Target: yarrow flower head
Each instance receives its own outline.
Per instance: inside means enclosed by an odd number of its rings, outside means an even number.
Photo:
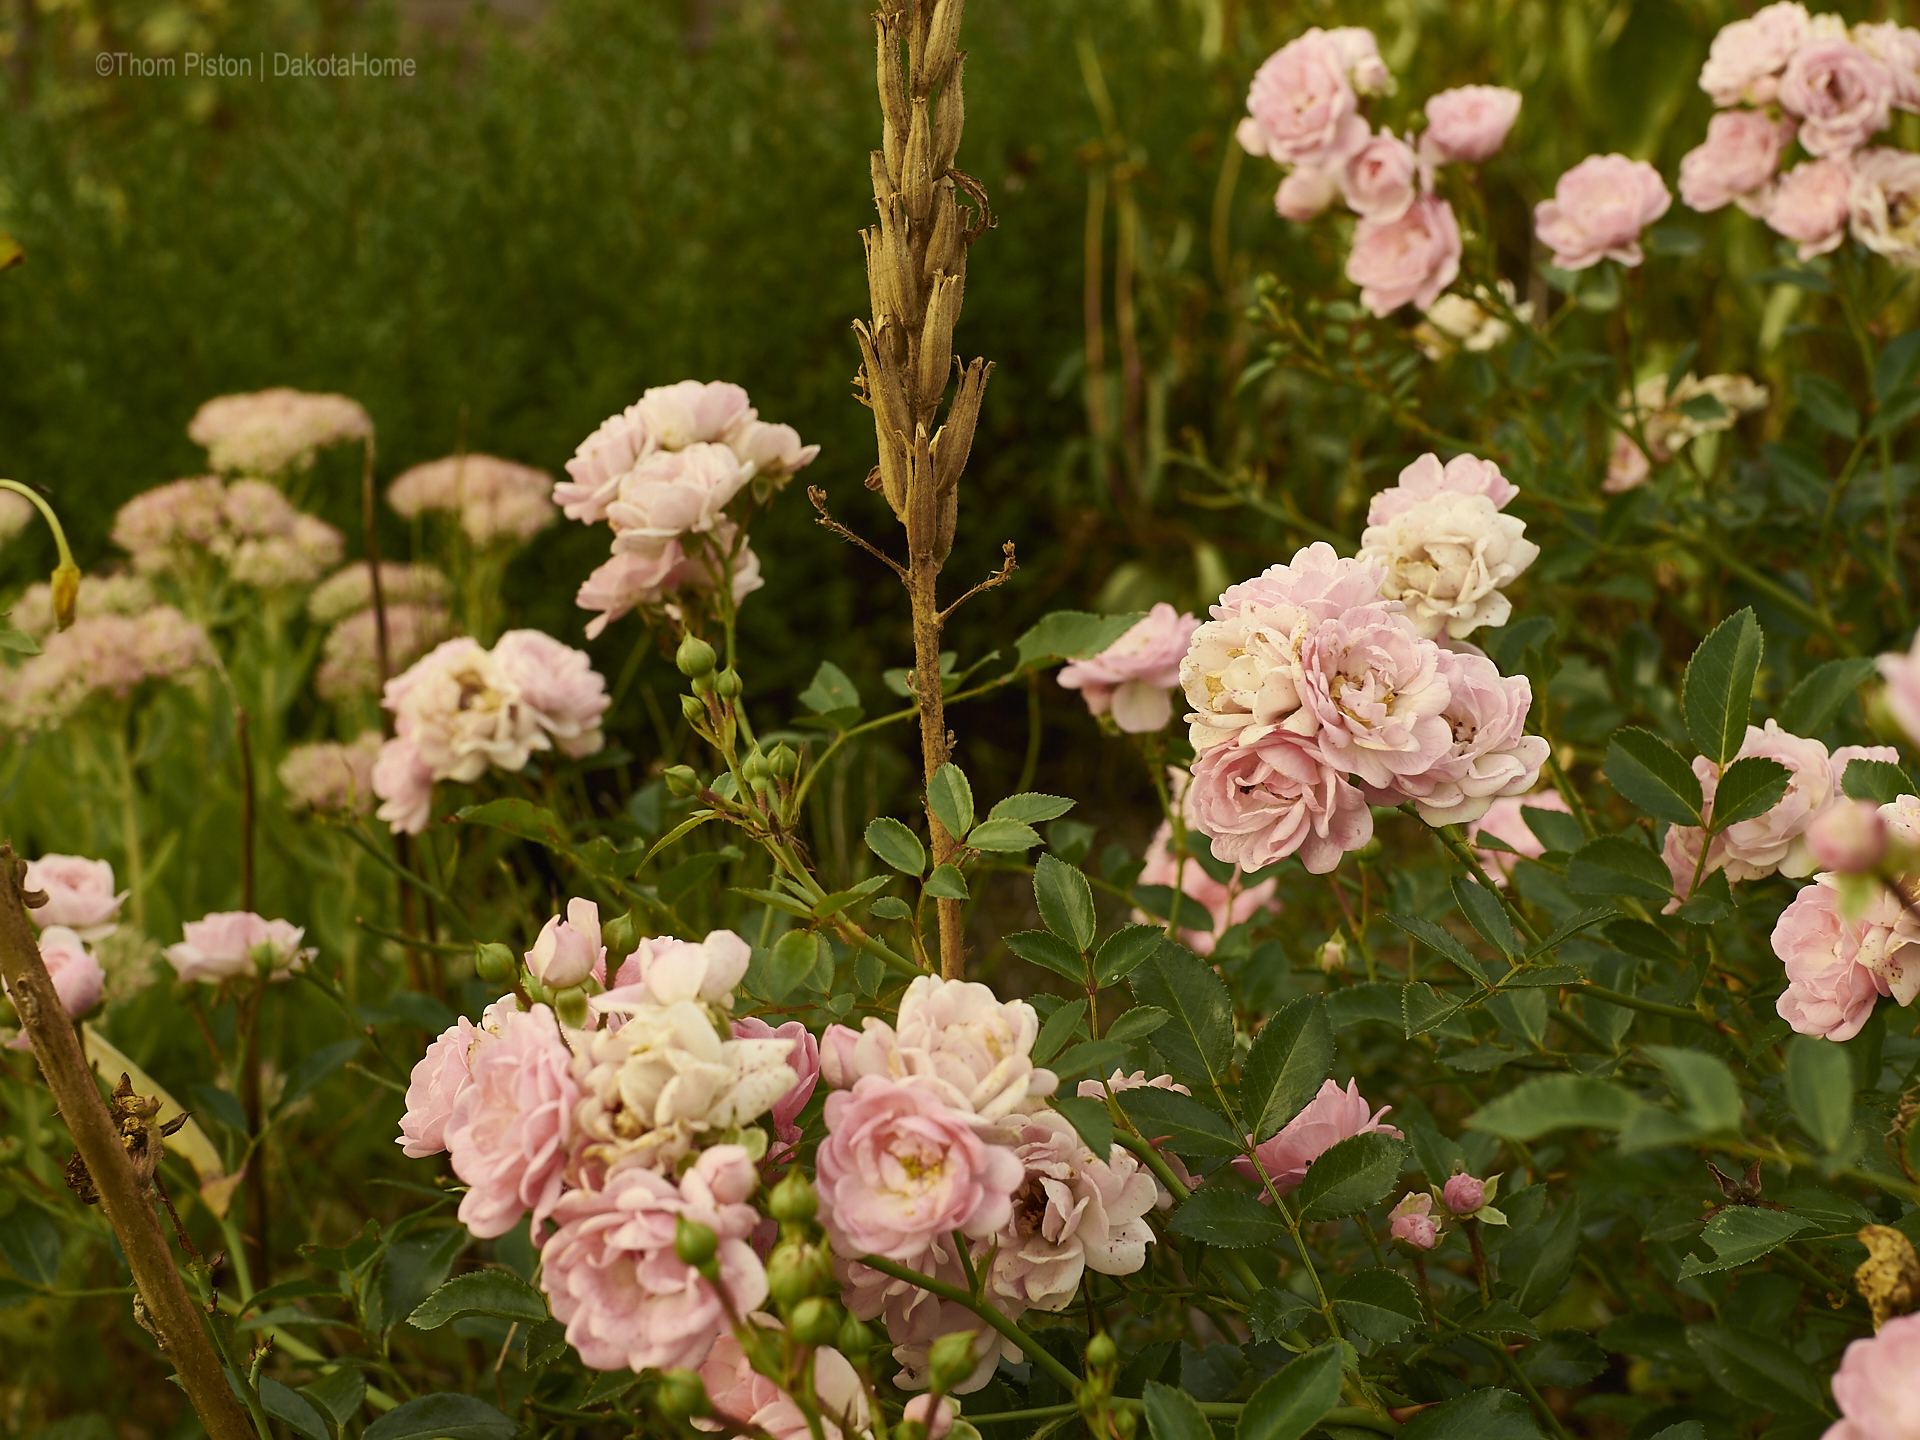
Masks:
[[[135,569],[142,574],[187,573],[199,568],[210,555],[236,583],[264,589],[311,585],[340,561],[345,541],[338,530],[316,517],[301,513],[274,487],[258,479],[242,479],[225,486],[215,477],[175,481],[142,493],[119,509],[113,529],[113,542],[129,552]]]
[[[322,642],[321,659],[314,680],[315,691],[322,699],[337,702],[359,695],[375,695],[383,689],[378,638],[378,613],[372,607],[354,612],[331,627]],[[397,668],[409,666],[452,634],[453,620],[446,610],[436,605],[388,601],[385,611],[388,663]]]
[[[387,489],[388,506],[404,518],[413,519],[429,511],[446,512],[457,518],[466,536],[474,545],[483,547],[498,543],[523,544],[557,518],[552,477],[537,469],[489,455],[476,453],[449,457],[414,466],[397,477]]]
[[[365,730],[348,743],[325,741],[291,747],[277,771],[290,805],[315,811],[371,815],[375,802],[371,776],[383,738],[379,730]]]
[[[156,600],[152,584],[140,575],[122,572],[86,573],[81,577],[76,602],[76,615],[82,618],[105,615],[133,616],[153,608]],[[28,587],[14,603],[9,622],[11,626],[43,642],[57,631],[51,586],[42,582]]]
[[[251,393],[223,396],[203,403],[188,425],[188,437],[208,450],[210,467],[222,473],[276,475],[310,466],[318,450],[353,440],[364,440],[373,434],[372,420],[358,403],[343,395],[307,393],[281,387]]]
[[[1080,691],[1091,715],[1111,715],[1118,728],[1127,733],[1149,733],[1164,729],[1171,721],[1170,691],[1178,688],[1180,661],[1199,622],[1193,616],[1177,613],[1171,604],[1159,603],[1141,620],[1099,654],[1064,665],[1057,677],[1062,688]]]
[[[318,624],[334,625],[362,611],[369,611],[373,603],[373,576],[367,561],[356,561],[338,570],[315,587],[307,596],[307,615]],[[431,565],[381,561],[379,573],[382,604],[389,608],[405,605],[444,606],[450,590],[446,575]]]
[[[90,700],[101,695],[123,700],[142,684],[154,680],[178,680],[197,667],[213,663],[213,650],[204,631],[171,606],[157,606],[136,616],[104,615],[84,619],[47,637],[41,653],[28,658],[12,671],[0,696],[0,729],[22,731],[51,728],[65,721]]]

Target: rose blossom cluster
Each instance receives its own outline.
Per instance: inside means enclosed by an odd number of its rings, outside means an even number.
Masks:
[[[1668,211],[1672,196],[1657,171],[1647,163],[1616,154],[1590,156],[1559,177],[1553,198],[1535,206],[1535,228],[1538,239],[1552,251],[1551,264],[1566,271],[1582,270],[1609,258],[1625,266],[1637,266],[1645,258],[1639,242],[1642,231]]]
[[[1836,14],[1811,15],[1797,0],[1783,0],[1723,28],[1713,41],[1699,83],[1721,109],[1711,119],[1704,142],[1682,158],[1680,196],[1691,209],[1706,212],[1734,203],[1798,245],[1801,260],[1829,252],[1850,232],[1861,245],[1902,264],[1920,264],[1920,233],[1914,225],[1914,201],[1920,197],[1920,156],[1869,144],[1891,121],[1894,110],[1920,111],[1920,31],[1885,21],[1849,26]],[[1781,174],[1783,163],[1796,141],[1805,158]]]
[[[366,561],[357,561],[335,572],[308,594],[308,617],[330,627],[323,641],[313,687],[322,698],[337,702],[358,695],[377,694],[383,686],[378,639],[378,614],[373,605],[372,573]],[[380,588],[386,619],[388,663],[397,669],[408,666],[435,645],[453,635],[453,621],[445,606],[450,587],[444,575],[431,565],[380,562]]]
[[[464,533],[475,546],[525,543],[556,518],[552,478],[541,470],[485,454],[464,454],[428,462],[406,470],[391,483],[386,496],[389,506],[403,518],[414,519],[429,511],[445,512],[457,518]]]
[[[1672,876],[1675,895],[1670,910],[1691,892],[1696,877],[1724,869],[1731,883],[1759,879],[1778,873],[1797,879],[1812,874],[1816,866],[1808,835],[1809,827],[1827,810],[1848,804],[1841,787],[1845,767],[1854,759],[1897,761],[1899,753],[1891,747],[1844,746],[1830,754],[1820,741],[1790,734],[1769,718],[1762,727],[1749,725],[1735,760],[1757,755],[1785,765],[1791,777],[1783,797],[1761,815],[1732,824],[1713,837],[1702,858],[1705,831],[1700,827],[1674,825],[1668,829],[1661,852]],[[1703,813],[1709,820],[1720,772],[1706,757],[1695,757],[1692,764],[1703,790]]]
[[[1002,1002],[984,985],[921,976],[907,987],[894,1025],[869,1017],[859,1033],[834,1024],[821,1040],[821,1073],[832,1089],[823,1112],[828,1133],[816,1156],[821,1221],[835,1252],[846,1305],[856,1316],[885,1323],[903,1387],[924,1387],[932,1343],[949,1332],[975,1332],[976,1370],[955,1389],[965,1394],[986,1383],[1002,1354],[1017,1361],[1019,1353],[964,1308],[859,1262],[872,1254],[952,1284],[967,1285],[962,1243],[992,1305],[1013,1319],[1030,1310],[1057,1312],[1069,1306],[1086,1271],[1122,1276],[1140,1270],[1153,1235],[1144,1218],[1159,1196],[1155,1181],[1132,1154],[1116,1143],[1103,1157],[1093,1153],[1066,1119],[1046,1105],[1058,1079],[1030,1060],[1039,1020],[1025,1001]]]
[[[1401,601],[1420,635],[1462,639],[1478,628],[1505,625],[1512,607],[1502,589],[1537,560],[1540,547],[1525,539],[1525,522],[1501,512],[1519,493],[1492,462],[1463,454],[1442,465],[1437,455],[1427,453],[1403,469],[1395,485],[1372,496],[1359,557],[1385,566],[1382,597]]]
[[[774,490],[818,455],[818,445],[803,445],[793,427],[760,421],[744,389],[731,383],[686,381],[647,390],[638,402],[603,422],[565,465],[571,478],[554,486],[553,499],[569,518],[590,524],[607,521],[614,533],[612,557],[587,578],[576,597],[580,607],[597,613],[585,632],[591,639],[632,609],[659,606],[683,589],[717,591],[724,581],[734,604],[762,585],[758,559],[725,509],[750,482]]]
[[[188,437],[208,450],[210,466],[219,473],[276,475],[310,466],[318,450],[346,441],[367,439],[373,433],[372,421],[362,406],[344,395],[300,392],[283,386],[258,392],[218,397],[203,404],[188,424]]]
[[[1774,952],[1783,963],[1788,985],[1777,1001],[1777,1012],[1799,1033],[1846,1041],[1859,1032],[1881,996],[1890,996],[1900,1006],[1909,1006],[1920,991],[1920,922],[1912,908],[1920,892],[1920,883],[1903,875],[1890,883],[1872,882],[1854,898],[1838,873],[1822,873],[1800,891],[1780,916],[1771,937]],[[1920,798],[1909,795],[1877,808],[1882,836],[1910,854],[1920,844]],[[1842,800],[1842,814],[1853,804]]]
[[[1417,145],[1385,128],[1375,132],[1360,112],[1361,97],[1387,92],[1392,83],[1370,30],[1344,26],[1327,32],[1315,27],[1271,55],[1254,75],[1237,138],[1247,152],[1291,167],[1275,195],[1276,210],[1285,219],[1310,222],[1339,198],[1359,217],[1346,267],[1347,278],[1361,288],[1361,303],[1380,317],[1408,303],[1427,312],[1458,274],[1462,243],[1454,211],[1432,191],[1437,168],[1452,161],[1479,162],[1498,152],[1518,115],[1522,97],[1510,89],[1475,85],[1440,92],[1425,102],[1426,125]]]
[[[1206,911],[1212,923],[1209,930],[1181,927],[1172,932],[1179,942],[1203,957],[1212,954],[1221,933],[1262,913],[1277,913],[1281,907],[1275,897],[1279,881],[1272,877],[1249,885],[1244,871],[1236,864],[1225,881],[1215,880],[1190,853],[1176,861],[1173,855],[1173,826],[1164,820],[1151,838],[1137,884],[1170,887]],[[1185,829],[1190,833],[1196,829],[1191,803],[1191,776],[1180,767],[1169,767],[1167,774],[1174,806],[1179,807]],[[1134,911],[1135,923],[1158,923],[1144,911]]]
[[[212,913],[183,926],[183,939],[164,950],[180,981],[212,984],[259,975],[270,981],[281,981],[305,966],[317,951],[301,945],[305,930],[283,919],[268,920],[248,911]]]
[[[206,555],[220,562],[233,582],[261,589],[311,585],[341,560],[344,542],[340,532],[320,518],[299,512],[277,488],[259,479],[240,479],[229,485],[214,476],[174,481],[139,494],[120,508],[111,531],[114,543],[129,553],[136,570],[143,574],[175,574],[197,570]]]
[[[374,793],[384,802],[376,813],[397,833],[419,834],[430,818],[432,786],[443,779],[472,783],[491,767],[513,773],[525,768],[533,752],[554,749],[573,759],[595,754],[605,744],[599,721],[610,702],[602,677],[592,669],[589,657],[535,630],[508,631],[491,650],[466,637],[445,641],[385,685],[382,705],[395,715],[395,735],[382,746],[371,776]]]
[[[1060,687],[1080,691],[1092,716],[1111,715],[1116,726],[1125,733],[1152,733],[1166,728],[1172,717],[1170,693],[1179,686],[1179,663],[1199,622],[1191,615],[1178,613],[1171,604],[1159,603],[1115,642],[1097,655],[1064,665],[1057,678]]]
[[[213,652],[205,631],[171,606],[156,606],[136,615],[96,615],[46,637],[42,650],[7,673],[0,689],[0,730],[27,731],[51,728],[63,722],[96,695],[123,699],[144,682],[162,679],[179,680],[196,667],[213,663]]]
[[[1614,435],[1603,491],[1614,495],[1645,484],[1653,462],[1666,463],[1702,435],[1730,430],[1741,415],[1765,409],[1770,399],[1769,390],[1743,374],[1720,374],[1699,378],[1689,372],[1670,388],[1666,374],[1653,375],[1640,382],[1632,392],[1623,392],[1617,402],[1621,411],[1637,415],[1648,446],[1646,451],[1625,431]],[[1700,416],[1682,408],[1700,397],[1711,397],[1722,409],[1718,416]]]
[[[765,1267],[750,1240],[762,1219],[751,1204],[767,1139],[754,1120],[811,1092],[814,1078],[796,1073],[792,1040],[740,1033],[731,1008],[751,951],[733,932],[717,931],[697,943],[662,937],[645,940],[614,969],[610,988],[594,995],[586,1029],[571,1028],[544,1002],[525,1009],[510,995],[490,1006],[477,1025],[463,1017],[433,1042],[411,1076],[399,1143],[410,1158],[447,1152],[455,1174],[468,1185],[458,1216],[479,1237],[501,1236],[530,1214],[534,1242],[542,1248],[541,1285],[586,1365],[603,1370],[699,1367],[717,1355],[723,1369],[732,1357],[722,1347],[734,1315],[756,1311],[770,1294]],[[595,905],[577,899],[549,922],[525,958],[534,981],[549,991],[607,984],[608,959]],[[680,1219],[708,1227],[717,1239],[715,1280],[676,1256],[675,1231]]]
[[[1370,803],[1414,802],[1429,824],[1463,823],[1482,816],[1495,798],[1530,790],[1548,753],[1545,740],[1524,733],[1532,695],[1525,676],[1505,677],[1480,653],[1447,649],[1422,634],[1399,600],[1383,598],[1389,569],[1378,559],[1340,557],[1318,542],[1254,579],[1227,589],[1198,630],[1180,669],[1195,760],[1191,796],[1196,829],[1211,838],[1214,856],[1252,871],[1296,853],[1310,872],[1325,873],[1372,838]]]
[[[1441,1186],[1431,1185],[1428,1192],[1408,1192],[1395,1206],[1389,1215],[1391,1236],[1420,1251],[1433,1250],[1440,1242],[1440,1228],[1446,1219],[1471,1219],[1490,1224],[1507,1224],[1506,1216],[1490,1204],[1497,1193],[1499,1174],[1482,1180],[1465,1173],[1456,1173]]]
[[[46,903],[29,909],[26,914],[40,931],[39,950],[66,1016],[76,1020],[100,1001],[106,974],[89,946],[112,934],[127,892],[116,892],[110,863],[71,855],[47,854],[27,863],[22,888],[27,893],[42,892]],[[8,1040],[8,1048],[23,1050],[31,1047],[25,1033]]]

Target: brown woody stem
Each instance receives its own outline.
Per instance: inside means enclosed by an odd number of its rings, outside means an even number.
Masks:
[[[0,842],[0,968],[40,1067],[88,1171],[103,1210],[125,1254],[150,1325],[212,1440],[253,1440],[253,1426],[228,1383],[201,1316],[176,1267],[159,1222],[153,1200],[144,1192],[49,976],[28,921],[23,885],[25,868],[8,842]]]

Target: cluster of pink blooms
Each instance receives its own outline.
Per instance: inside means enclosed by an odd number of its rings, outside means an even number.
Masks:
[[[1891,122],[1894,110],[1920,111],[1920,31],[1886,21],[1848,26],[1838,14],[1811,15],[1796,0],[1782,0],[1724,28],[1715,36],[1699,82],[1721,110],[1710,122],[1705,142],[1682,159],[1680,196],[1691,209],[1711,212],[1731,202],[1798,244],[1801,259],[1832,251],[1850,230],[1858,243],[1899,263],[1920,264],[1920,233],[1914,222],[1915,199],[1920,197],[1920,155],[1870,144]],[[1781,165],[1796,141],[1806,158],[1781,175]]]
[[[1832,1395],[1843,1417],[1825,1431],[1822,1440],[1920,1440],[1920,1407],[1916,1406],[1915,1376],[1920,1376],[1920,1312],[1888,1319],[1873,1336],[1849,1342],[1832,1383]]]
[[[374,793],[384,802],[376,813],[397,833],[419,834],[430,818],[433,784],[447,779],[472,784],[491,767],[508,772],[523,770],[534,752],[555,749],[573,759],[595,754],[605,744],[599,721],[610,702],[603,678],[591,668],[590,657],[537,631],[519,630],[505,633],[491,650],[466,637],[445,641],[386,684],[382,704],[395,715],[395,735],[382,746],[371,777]]]
[[[1344,26],[1330,31],[1313,28],[1269,57],[1254,76],[1237,136],[1246,151],[1292,167],[1275,194],[1276,210],[1289,221],[1310,222],[1339,197],[1359,218],[1346,268],[1348,279],[1361,288],[1361,303],[1379,317],[1409,303],[1426,312],[1458,275],[1462,244],[1452,207],[1434,193],[1435,171],[1450,161],[1484,161],[1500,149],[1518,115],[1522,97],[1510,89],[1474,85],[1441,92],[1428,99],[1418,145],[1384,127],[1376,133],[1360,111],[1361,97],[1386,93],[1392,83],[1370,30]]]
[[[42,651],[5,673],[6,683],[0,690],[0,730],[28,731],[56,727],[97,694],[122,700],[147,680],[179,679],[194,668],[212,663],[213,652],[204,630],[170,606],[157,606],[132,616],[106,614],[79,619],[69,629],[46,636]]]
[[[647,390],[638,402],[604,421],[565,465],[571,479],[554,486],[553,496],[568,518],[591,524],[605,520],[613,531],[612,556],[583,582],[576,600],[582,609],[598,612],[585,631],[590,639],[632,609],[660,606],[683,589],[717,591],[724,581],[734,604],[762,585],[757,559],[726,507],[756,479],[775,488],[817,456],[818,445],[802,445],[793,427],[760,421],[745,391],[736,384],[688,381]]]
[[[483,547],[498,543],[523,544],[556,518],[551,476],[537,469],[485,454],[468,454],[444,458],[412,467],[396,478],[387,490],[387,504],[402,517],[413,520],[429,510],[455,515],[472,545]]]
[[[47,903],[27,910],[30,918],[40,931],[39,950],[65,1014],[76,1020],[100,1001],[105,978],[103,969],[87,946],[113,933],[127,892],[115,892],[113,871],[109,862],[68,855],[48,854],[28,863],[22,887],[26,893],[43,892]],[[7,1041],[8,1049],[27,1050],[31,1044],[23,1033]]]
[[[1137,884],[1170,887],[1205,909],[1211,920],[1210,931],[1181,927],[1174,931],[1175,938],[1198,955],[1211,955],[1223,931],[1263,913],[1278,913],[1281,904],[1274,898],[1279,883],[1274,877],[1248,885],[1244,871],[1236,865],[1225,882],[1216,880],[1189,853],[1176,861],[1173,854],[1173,825],[1164,820],[1151,838]],[[1186,831],[1195,832],[1195,818],[1192,812],[1190,774],[1184,769],[1169,767],[1168,778],[1174,804],[1179,807]],[[1138,910],[1132,918],[1138,923],[1150,923],[1154,918]]]
[[[263,480],[243,479],[228,485],[213,476],[173,481],[138,495],[122,507],[115,518],[111,539],[130,554],[136,570],[146,575],[193,571],[208,555],[221,563],[234,582],[262,589],[310,585],[340,561],[344,543],[340,532],[324,521],[296,510],[281,492]]]
[[[1399,601],[1380,598],[1388,568],[1376,559],[1342,559],[1322,542],[1223,594],[1197,632],[1180,669],[1194,751],[1192,807],[1197,829],[1212,839],[1214,855],[1251,871],[1298,853],[1309,872],[1325,873],[1373,836],[1370,804],[1414,802],[1429,824],[1463,823],[1481,817],[1496,798],[1530,790],[1547,755],[1547,742],[1524,731],[1532,694],[1525,676],[1505,677],[1478,652],[1445,648],[1422,635]]]
[[[368,564],[361,560],[343,568],[314,588],[308,598],[308,615],[318,623],[329,625],[314,683],[317,694],[332,701],[379,693],[385,678],[381,673],[378,637],[378,613],[373,606],[371,574]],[[380,562],[381,589],[386,621],[388,663],[396,669],[408,666],[435,645],[453,635],[453,621],[445,606],[449,586],[443,574],[430,565]]]
[[[1447,1218],[1479,1220],[1483,1223],[1506,1224],[1506,1217],[1491,1205],[1500,1178],[1497,1174],[1484,1181],[1465,1173],[1456,1173],[1441,1186],[1432,1186],[1428,1192],[1407,1192],[1390,1213],[1390,1235],[1421,1251],[1433,1250],[1439,1243],[1441,1225]]]
[[[323,741],[290,747],[277,771],[291,806],[318,811],[369,815],[375,806],[372,775],[382,743],[381,732],[369,729],[345,743]]]
[[[283,386],[256,392],[218,397],[203,404],[188,425],[188,437],[208,450],[210,467],[226,474],[276,475],[310,466],[318,450],[351,440],[364,440],[373,434],[372,420],[359,404],[344,395],[300,392]]]
[[[180,981],[218,985],[230,979],[261,976],[271,981],[283,981],[313,958],[315,949],[301,946],[305,931],[283,919],[268,920],[249,911],[214,912],[183,926],[183,940],[167,947],[164,953]]]
[[[1778,873],[1797,879],[1812,874],[1816,866],[1808,830],[1824,812],[1846,804],[1841,781],[1847,765],[1856,759],[1898,762],[1898,752],[1892,747],[1847,746],[1830,753],[1820,741],[1790,734],[1770,718],[1763,726],[1750,726],[1735,759],[1757,756],[1777,761],[1791,772],[1788,787],[1782,798],[1763,814],[1727,827],[1714,837],[1701,857],[1706,834],[1700,827],[1672,826],[1667,833],[1662,852],[1671,874],[1676,898],[1690,895],[1696,876],[1724,869],[1730,883],[1754,880]],[[1719,776],[1717,768],[1703,756],[1691,762],[1702,786],[1705,815],[1709,818]]]
[[[1638,266],[1644,258],[1639,236],[1671,206],[1671,194],[1653,166],[1618,154],[1589,156],[1557,179],[1554,197],[1535,206],[1535,230],[1540,241],[1552,251],[1551,263],[1562,270],[1577,271],[1610,259],[1627,266]]]
[[[1745,375],[1727,373],[1698,377],[1689,372],[1671,385],[1666,374],[1652,375],[1619,397],[1618,406],[1622,412],[1637,415],[1648,448],[1644,452],[1633,436],[1623,431],[1615,432],[1603,491],[1612,495],[1644,485],[1654,462],[1665,463],[1700,436],[1731,429],[1741,415],[1765,409],[1770,399],[1769,389]],[[1710,395],[1720,405],[1720,414],[1709,417],[1688,412],[1688,402]]]
[[[1059,1082],[1030,1060],[1038,1019],[1025,1001],[1002,1002],[984,985],[922,976],[908,985],[894,1025],[869,1017],[862,1032],[832,1025],[821,1040],[821,1073],[833,1090],[824,1107],[828,1134],[816,1156],[821,1221],[837,1256],[845,1303],[859,1318],[884,1322],[906,1388],[926,1385],[929,1349],[943,1334],[974,1332],[976,1371],[955,1389],[965,1394],[986,1383],[1001,1356],[1018,1361],[1018,1352],[964,1308],[858,1262],[874,1254],[949,1283],[967,1285],[959,1244],[967,1246],[990,1302],[1013,1319],[1030,1310],[1056,1312],[1069,1306],[1086,1271],[1122,1276],[1140,1270],[1153,1235],[1144,1218],[1159,1196],[1153,1176],[1117,1143],[1104,1157],[1093,1154],[1070,1124],[1046,1103]]]
[[[1179,687],[1179,664],[1199,623],[1193,616],[1177,612],[1171,604],[1161,603],[1100,654],[1064,665],[1056,679],[1063,688],[1080,691],[1091,715],[1111,715],[1117,728],[1126,733],[1150,733],[1162,730],[1172,721],[1171,692]]]
[[[75,614],[82,618],[102,615],[136,615],[152,607],[157,602],[151,584],[140,575],[119,572],[85,573],[80,579]],[[43,641],[57,630],[53,610],[51,587],[44,581],[28,587],[14,603],[9,623],[14,628]]]

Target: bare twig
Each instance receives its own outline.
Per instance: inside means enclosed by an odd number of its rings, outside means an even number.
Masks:
[[[827,509],[825,491],[819,487],[808,486],[808,497],[819,515],[818,524],[865,550],[888,566],[904,584],[909,576],[906,569],[863,537],[832,518]]]
[[[939,613],[942,624],[966,602],[977,595],[1004,583],[1018,567],[1016,562],[1014,542],[1008,541],[1003,544],[1003,565],[985,580],[970,589]]]

